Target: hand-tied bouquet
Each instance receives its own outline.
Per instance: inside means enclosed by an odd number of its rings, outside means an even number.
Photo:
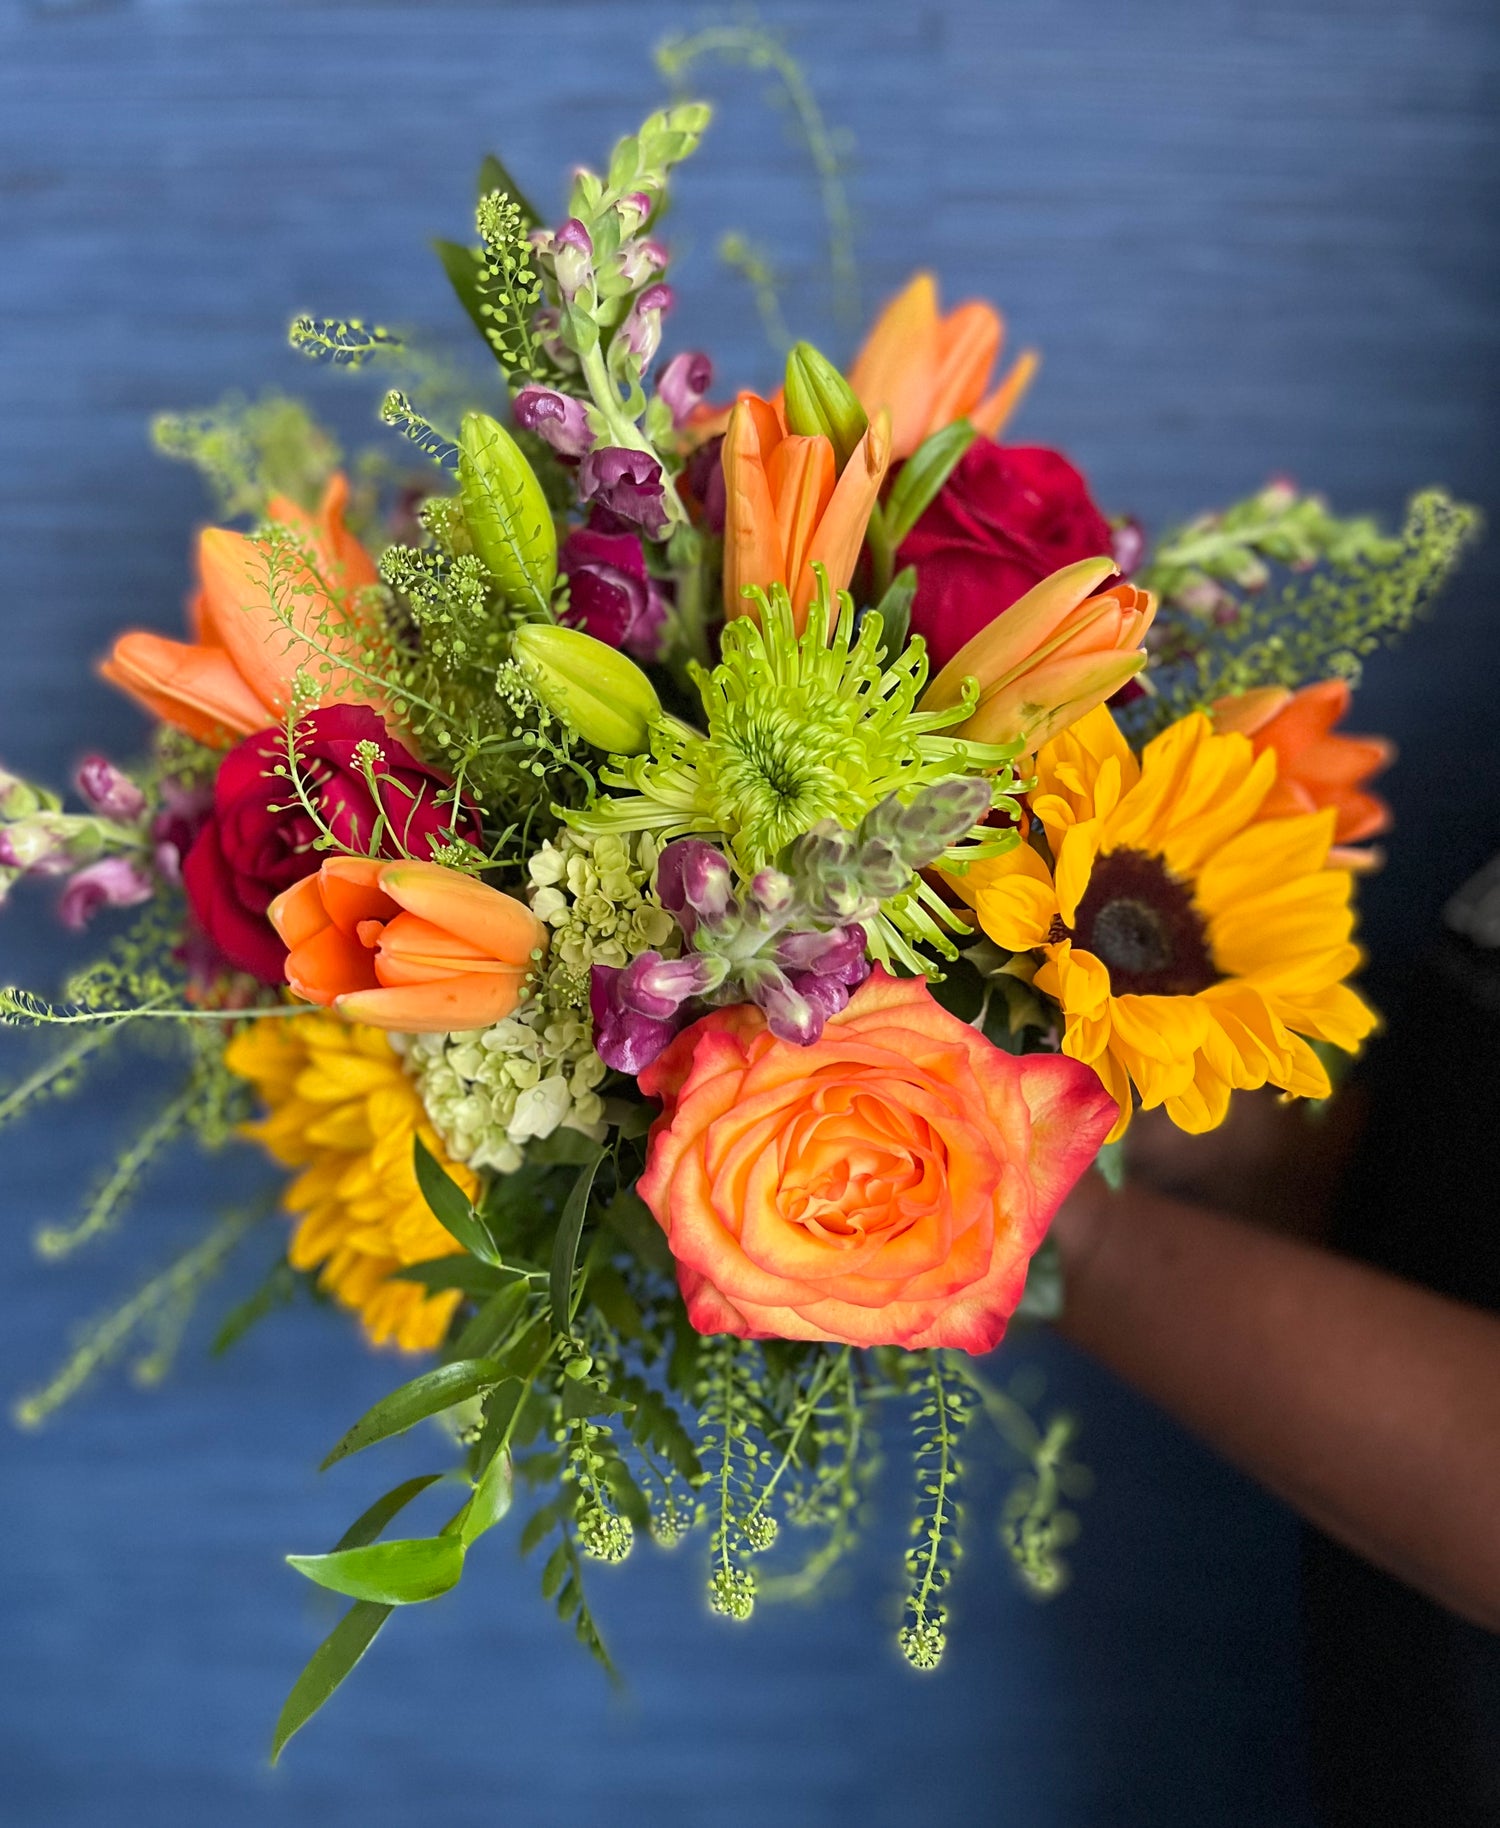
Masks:
[[[438,244],[448,275],[501,371],[481,405],[445,416],[392,390],[382,410],[437,466],[417,487],[371,465],[351,486],[330,438],[286,400],[161,422],[159,442],[200,462],[247,531],[203,531],[188,639],[122,633],[102,671],[156,719],[149,761],[131,770],[91,755],[76,774],[83,812],[18,777],[0,776],[0,879],[60,877],[63,922],[134,906],[136,921],[57,1003],[3,991],[5,1019],[65,1034],[0,1110],[73,1085],[102,1043],[169,1021],[187,1053],[186,1082],[117,1165],[76,1226],[41,1234],[52,1255],[107,1227],[151,1158],[178,1134],[254,1136],[289,1171],[285,1257],[223,1326],[223,1342],[304,1285],[353,1311],[373,1343],[437,1357],[339,1440],[330,1463],[440,1416],[459,1464],[380,1496],[329,1553],[289,1557],[301,1574],[355,1601],[296,1683],[276,1732],[277,1751],[350,1671],[393,1610],[452,1589],[476,1540],[529,1493],[522,1552],[551,1539],[541,1589],[606,1662],[584,1591],[584,1563],[705,1529],[714,1609],[744,1619],[782,1521],[813,1533],[810,1557],[760,1590],[807,1591],[850,1545],[874,1466],[877,1406],[903,1405],[914,1429],[916,1492],[901,1647],[918,1668],[938,1662],[955,1557],[959,1436],[982,1413],[1027,1462],[999,1527],[1034,1591],[1057,1587],[1077,1483],[1062,1419],[1043,1429],[974,1362],[1001,1341],[1060,1200],[1144,1106],[1196,1133],[1221,1123],[1233,1091],[1269,1086],[1315,1101],[1376,1020],[1353,988],[1352,886],[1387,815],[1365,786],[1388,746],[1335,732],[1366,654],[1410,625],[1455,563],[1475,516],[1436,490],[1417,496],[1395,538],[1281,482],[1148,546],[1136,523],[1106,518],[1062,455],[999,441],[1035,365],[1024,355],[991,392],[1002,321],[978,301],[945,312],[926,273],[886,306],[846,375],[806,342],[791,347],[780,392],[713,405],[707,355],[660,352],[672,297],[659,225],[672,168],[698,144],[708,109],[676,105],[617,145],[604,176],[579,170],[561,226],[548,227],[496,160],[482,168],[476,246]],[[139,1330],[159,1370],[196,1294],[255,1220],[234,1214],[107,1320],[19,1415],[35,1423]],[[407,357],[388,330],[299,318],[292,342],[342,367]],[[396,1514],[438,1480],[459,1481],[463,1502],[435,1534],[387,1538]]]

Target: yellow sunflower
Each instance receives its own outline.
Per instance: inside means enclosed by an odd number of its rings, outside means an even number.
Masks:
[[[1308,1098],[1328,1095],[1329,1079],[1308,1037],[1354,1052],[1377,1019],[1344,980],[1363,958],[1352,942],[1351,875],[1328,865],[1335,809],[1284,818],[1259,816],[1278,769],[1273,749],[1256,756],[1242,734],[1215,734],[1206,715],[1192,715],[1170,726],[1135,758],[1105,707],[1097,708],[1040,749],[1032,804],[1053,863],[1029,843],[972,867],[956,884],[992,940],[1011,951],[1040,953],[1035,986],[1062,1006],[1064,1053],[1094,1066],[1121,1109],[1111,1140],[1129,1125],[1133,1082],[1144,1108],[1163,1106],[1181,1129],[1201,1133],[1224,1120],[1231,1091],[1271,1085]]]
[[[458,1245],[431,1214],[415,1180],[413,1138],[419,1136],[452,1178],[473,1198],[480,1184],[472,1171],[448,1161],[398,1056],[382,1032],[319,1014],[251,1022],[231,1041],[225,1057],[232,1071],[254,1084],[268,1110],[265,1119],[246,1128],[280,1163],[303,1171],[284,1189],[281,1206],[300,1218],[288,1255],[294,1268],[321,1268],[320,1285],[359,1315],[374,1344],[391,1342],[408,1351],[431,1350],[441,1343],[461,1295],[455,1290],[430,1294],[419,1284],[390,1278],[396,1268],[456,1253]]]

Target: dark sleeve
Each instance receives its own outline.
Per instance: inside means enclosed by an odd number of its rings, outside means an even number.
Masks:
[[[1462,1301],[1500,1311],[1500,868],[1499,862],[1454,897],[1440,944],[1388,999],[1388,1027],[1371,1051],[1363,1077],[1369,1094],[1367,1124],[1336,1209],[1335,1241],[1348,1253]],[[1465,1623],[1311,1529],[1304,1547],[1304,1604],[1310,1736],[1315,1795],[1327,1827],[1472,1828],[1500,1823],[1500,1639]]]

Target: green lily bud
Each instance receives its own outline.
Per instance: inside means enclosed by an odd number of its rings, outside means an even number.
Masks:
[[[523,453],[503,426],[485,414],[470,411],[463,419],[460,435],[459,494],[465,522],[475,550],[508,601],[522,608],[547,612],[557,572],[557,536],[551,511],[540,483]]]
[[[833,446],[838,470],[841,474],[868,427],[868,417],[843,375],[811,344],[799,341],[788,355],[785,374],[785,411],[789,431],[799,435],[824,435]]]
[[[542,703],[590,744],[611,754],[632,755],[646,751],[652,726],[662,717],[662,707],[647,674],[626,655],[582,631],[549,624],[527,624],[512,635],[512,651]]]

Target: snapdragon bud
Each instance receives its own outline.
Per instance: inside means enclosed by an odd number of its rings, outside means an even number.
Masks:
[[[788,355],[785,374],[785,411],[788,429],[799,436],[823,435],[833,446],[838,471],[842,472],[868,428],[868,417],[845,377],[811,343],[798,342]]]
[[[90,754],[80,763],[75,778],[79,792],[97,814],[110,819],[129,822],[139,818],[146,808],[146,797],[133,780],[102,756]]]
[[[513,410],[517,425],[541,437],[557,454],[571,458],[583,458],[592,447],[594,441],[584,403],[575,397],[554,389],[534,385],[523,388],[513,400]]]
[[[749,987],[753,999],[765,1014],[768,1028],[777,1038],[802,1046],[810,1045],[820,1038],[824,1024],[824,1012],[803,995],[777,967],[769,966],[757,974]]]
[[[648,239],[626,241],[614,256],[613,269],[621,283],[620,290],[631,290],[642,285],[656,274],[665,270],[669,261],[668,251],[660,242]]]
[[[856,982],[861,982],[868,969],[865,953],[867,938],[864,927],[858,923],[821,931],[803,931],[785,935],[778,944],[775,955],[776,962],[790,974],[809,973]]]
[[[728,972],[727,961],[697,954],[669,961],[653,951],[638,956],[626,969],[621,985],[621,1000],[642,1014],[660,1017],[674,1014],[684,1002],[710,993],[722,984]]]
[[[81,930],[101,907],[130,907],[149,901],[156,890],[152,875],[130,858],[113,857],[98,861],[72,875],[63,889],[59,904],[59,913],[64,924],[74,930]]]
[[[41,815],[0,828],[0,866],[38,875],[64,874],[74,861],[69,852],[66,831],[54,816]]]
[[[648,219],[653,209],[653,200],[646,192],[637,190],[624,195],[617,200],[615,208],[620,220],[622,232],[625,236],[633,236]]]
[[[668,407],[675,427],[682,427],[712,385],[713,370],[710,358],[702,352],[688,351],[674,356],[659,374],[656,385],[657,394]]]
[[[554,272],[560,293],[570,302],[593,277],[593,242],[584,224],[575,217],[567,220],[552,238],[550,249]]]
[[[750,885],[751,895],[763,913],[774,918],[784,913],[793,903],[795,892],[791,879],[783,872],[774,868],[764,868],[757,873]]]
[[[651,729],[662,715],[660,701],[646,673],[623,653],[577,629],[538,623],[522,625],[512,636],[512,652],[541,701],[589,744],[610,753],[630,756],[648,749]]]
[[[969,776],[954,778],[923,789],[899,817],[900,843],[910,867],[923,867],[964,836],[987,816],[993,801],[993,788],[988,778]]]
[[[665,847],[657,860],[656,893],[663,906],[676,918],[684,933],[691,939],[700,921],[715,925],[734,916],[733,873],[726,859],[715,847],[702,839],[677,839]]]
[[[662,317],[675,301],[670,287],[662,282],[648,286],[638,294],[616,333],[614,347],[624,345],[643,369],[653,360],[660,346],[662,334]]]

